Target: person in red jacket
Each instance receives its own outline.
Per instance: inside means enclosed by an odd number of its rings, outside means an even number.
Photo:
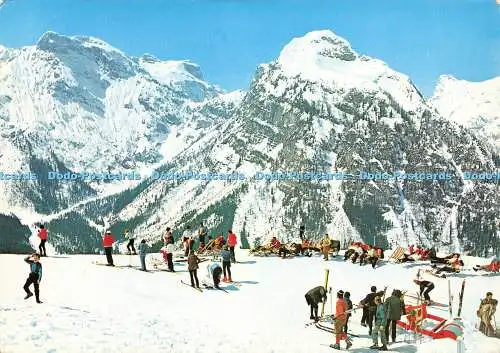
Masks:
[[[40,256],[44,256],[45,257],[47,256],[46,251],[45,244],[47,240],[48,236],[48,234],[47,229],[43,226],[45,225],[40,225],[38,232],[38,237],[39,237],[41,241],[39,246],[39,250]]]
[[[112,255],[112,252],[113,244],[115,240],[110,231],[107,231],[104,236],[103,239],[103,245],[105,252],[105,253],[107,260],[107,265],[110,266],[114,266]]]
[[[340,350],[340,340],[346,340],[346,349],[349,349],[352,345],[351,341],[349,340],[347,335],[344,331],[344,327],[347,320],[347,316],[346,312],[348,309],[347,303],[344,299],[344,293],[341,289],[337,293],[337,297],[335,317],[334,325],[335,329],[336,337],[336,343],[333,345],[331,345],[332,348]]]
[[[228,247],[229,245],[229,249],[231,256],[231,261],[232,263],[236,263],[235,256],[235,250],[234,252],[235,247],[237,244],[237,240],[236,236],[231,230],[228,231],[227,242]]]

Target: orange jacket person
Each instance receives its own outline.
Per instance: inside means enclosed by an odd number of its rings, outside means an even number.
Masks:
[[[343,297],[344,297],[344,293],[341,289],[337,293],[337,297],[335,317],[334,325],[336,334],[336,341],[335,345],[330,346],[335,349],[340,349],[340,340],[346,340],[346,349],[349,349],[352,345],[351,341],[347,338],[347,333],[344,332],[344,327],[346,323],[347,316],[346,314],[347,308],[347,304]]]

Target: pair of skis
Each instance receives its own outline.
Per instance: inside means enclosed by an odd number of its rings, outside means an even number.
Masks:
[[[332,334],[334,334],[336,333],[334,329],[330,327],[324,325],[318,322],[316,324],[315,322],[315,327],[322,330]],[[347,332],[347,335],[354,337],[360,337],[359,335],[349,332]]]
[[[459,295],[459,304],[458,308],[457,317],[460,317],[462,309],[464,292],[465,286],[465,280],[463,280],[461,285],[461,289]],[[453,300],[453,296],[451,293],[451,285],[450,280],[448,280],[448,284],[449,302],[449,310],[450,318],[454,317],[453,316],[452,304]]]
[[[192,286],[192,285],[187,283],[182,280],[181,279],[181,283],[194,289],[200,292],[203,292],[200,288]]]

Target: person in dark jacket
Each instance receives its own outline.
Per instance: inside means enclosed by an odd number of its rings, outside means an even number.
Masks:
[[[400,290],[394,289],[390,297],[386,299],[385,304],[385,310],[386,320],[385,329],[386,341],[389,342],[389,326],[391,329],[391,333],[392,343],[396,342],[396,330],[397,320],[401,319],[402,314],[405,314],[404,303],[401,298],[402,294]]]
[[[228,246],[226,244],[220,254],[222,260],[223,274],[224,276],[222,281],[225,282],[232,282],[231,267],[231,253]]]
[[[369,329],[369,335],[373,335],[372,334],[373,323],[377,307],[374,299],[376,296],[383,297],[386,291],[381,291],[377,292],[376,286],[371,286],[371,292],[361,301],[366,309],[366,314],[365,325],[367,325]],[[363,314],[364,316],[364,311]]]
[[[188,270],[190,275],[191,285],[193,287],[199,288],[199,279],[198,281],[197,271],[199,267],[198,265],[200,261],[198,257],[196,256],[194,252],[190,252],[188,256],[188,261],[187,259],[188,265]]]
[[[24,299],[27,299],[33,295],[29,288],[32,283],[34,285],[35,297],[37,303],[41,303],[39,296],[39,285],[41,281],[42,277],[42,264],[38,261],[40,261],[40,254],[35,253],[29,256],[24,259],[26,263],[30,264],[30,272],[25,284],[23,288],[27,294]]]
[[[344,294],[344,299],[346,302],[348,311],[353,309],[353,305],[351,300],[350,297],[350,292],[347,292],[347,290]],[[344,332],[346,332],[347,334],[348,328],[348,324],[349,318],[353,315],[351,314],[353,313],[349,312],[346,317],[346,322],[344,328]]]
[[[377,306],[374,323],[374,327],[372,336],[373,344],[369,349],[375,349],[383,351],[387,351],[387,344],[385,332],[385,309],[380,297],[376,296],[374,300]],[[382,346],[378,347],[378,338],[380,332],[380,337]]]
[[[142,239],[138,247],[139,251],[139,255],[141,264],[141,270],[143,271],[147,271],[145,261],[147,249],[146,239]]]
[[[305,296],[307,304],[310,306],[310,319],[312,320],[319,321],[318,312],[318,304],[326,302],[327,298],[327,292],[323,286],[318,286],[306,292]]]
[[[425,281],[421,281],[416,279],[415,278],[414,283],[418,285],[420,289],[420,296],[423,296],[428,305],[431,301],[429,294],[435,287],[433,283],[429,281],[423,280]]]
[[[305,226],[303,225],[301,225],[299,229],[299,237],[302,243],[304,240]]]

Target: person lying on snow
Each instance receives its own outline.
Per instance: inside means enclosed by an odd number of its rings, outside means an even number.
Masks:
[[[491,272],[499,272],[500,268],[500,259],[496,258],[494,259],[493,259],[489,265],[482,265],[484,266],[479,265],[475,265],[473,269],[475,271],[481,270]]]
[[[433,273],[437,275],[441,274],[443,272],[456,273],[460,272],[461,268],[464,264],[462,260],[461,261],[459,257],[460,255],[458,254],[453,254],[453,257],[447,259],[447,265],[439,268],[438,269],[434,263],[432,268],[436,268],[435,269]]]
[[[453,253],[444,257],[437,257],[435,254],[434,256],[429,259],[431,259],[431,263],[440,264],[449,264],[449,260],[455,258],[460,258],[460,254],[458,253]]]
[[[327,299],[327,294],[325,288],[322,286],[318,286],[306,292],[305,296],[307,304],[310,306],[310,319],[312,320],[319,321],[318,312],[318,307],[319,303],[325,303]]]
[[[364,252],[363,247],[359,245],[355,250],[351,258],[353,264],[356,263],[357,260],[364,256]]]
[[[368,246],[368,250],[366,254],[363,255],[360,259],[360,266],[364,265],[366,263],[370,263],[372,266],[372,268],[375,268],[379,258],[378,257],[377,252],[375,248],[371,246]]]

